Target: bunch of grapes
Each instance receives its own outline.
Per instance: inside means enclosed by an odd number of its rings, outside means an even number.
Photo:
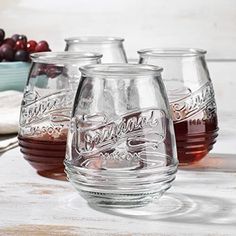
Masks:
[[[45,40],[37,42],[33,40],[31,40],[27,41],[27,37],[25,35],[15,34],[10,38],[5,38],[5,31],[2,29],[0,29],[0,62],[16,61],[20,61],[29,62],[30,60],[30,56],[29,58],[30,53],[51,51],[48,44]]]

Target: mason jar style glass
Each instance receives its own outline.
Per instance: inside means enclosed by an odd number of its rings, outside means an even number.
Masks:
[[[161,68],[147,65],[131,64],[102,64],[100,65],[91,65],[80,68],[82,74],[74,104],[68,137],[65,164],[65,170],[70,181],[83,197],[91,204],[109,207],[134,207],[144,205],[161,196],[171,185],[177,169],[177,158],[173,125],[169,109],[168,101],[161,77]]]
[[[20,149],[25,159],[42,175],[53,178],[63,178],[64,174],[64,168],[63,161],[65,156],[67,133],[74,98],[80,78],[79,66],[90,64],[95,64],[100,62],[101,55],[92,53],[54,52],[46,52],[32,54],[32,64],[22,101],[20,119],[20,125],[18,137],[19,141]]]
[[[215,100],[213,86],[210,78],[205,59],[206,51],[197,49],[146,49],[138,51],[141,64],[150,64],[160,66],[164,68],[163,76],[163,80],[166,87],[173,118],[177,145],[178,159],[181,164],[189,164],[200,160],[212,149],[217,137],[218,126]]]
[[[103,55],[102,59],[102,63],[127,63],[127,59],[123,44],[124,39],[122,38],[115,37],[93,36],[89,36],[87,37],[74,37],[65,39],[66,43],[66,46],[65,51],[73,51],[94,52],[99,53]]]

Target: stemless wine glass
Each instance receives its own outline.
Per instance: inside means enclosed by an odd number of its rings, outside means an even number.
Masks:
[[[66,46],[65,51],[85,51],[100,53],[103,55],[102,59],[102,63],[127,63],[127,59],[123,44],[124,39],[122,38],[115,37],[93,36],[90,36],[86,37],[74,37],[65,39],[66,43]]]
[[[21,107],[20,124],[18,139],[24,158],[37,170],[39,174],[48,177],[61,179],[65,175],[63,161],[65,157],[66,143],[68,127],[74,98],[80,78],[79,66],[90,64],[95,64],[100,62],[101,55],[92,53],[54,52],[46,52],[44,53],[36,53],[31,56],[33,62],[25,89]]]
[[[213,88],[205,60],[206,51],[198,49],[146,49],[138,51],[140,58],[140,64],[149,64],[162,66],[164,69],[163,76],[163,80],[166,87],[173,116],[177,146],[178,158],[181,164],[188,164],[201,160],[213,147],[213,145],[216,141],[218,128],[216,106]]]
[[[91,204],[110,207],[132,207],[141,206],[161,196],[170,186],[175,177],[177,166],[176,150],[174,132],[167,98],[161,78],[161,68],[147,65],[131,64],[102,64],[81,67],[82,76],[75,99],[67,142],[67,149],[65,163],[65,170],[70,181],[85,199]]]

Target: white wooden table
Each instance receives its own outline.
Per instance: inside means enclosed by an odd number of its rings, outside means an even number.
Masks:
[[[48,179],[38,175],[23,158],[18,148],[3,153],[0,157],[0,235],[18,235],[23,236],[46,235],[68,236],[72,235],[101,236],[136,235],[141,236],[146,235],[171,236],[184,235],[199,236],[203,235],[216,236],[236,235],[236,129],[232,132],[232,128],[224,126],[221,130],[221,135],[214,150],[219,153],[212,154],[194,166],[179,170],[173,186],[159,201],[142,208],[125,210],[96,209],[89,207],[86,203],[72,187],[68,182]]]

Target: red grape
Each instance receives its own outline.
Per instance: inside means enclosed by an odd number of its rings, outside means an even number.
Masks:
[[[15,34],[10,37],[12,38],[5,38],[5,31],[2,29],[0,29],[0,62],[9,61],[25,61],[30,62],[30,58],[29,57],[30,53],[51,51],[47,42],[47,41],[43,40],[38,43],[34,40],[31,40],[27,41],[27,36],[22,34]],[[56,72],[55,72],[54,68],[50,68],[47,72],[51,75],[52,75],[52,77],[58,73]]]
[[[49,50],[49,46],[47,42],[43,40],[44,41],[40,41],[35,48],[35,52],[45,52]]]
[[[31,40],[27,42],[27,51],[30,53],[35,52],[35,49],[37,45],[37,42],[33,40]]]
[[[4,40],[5,35],[5,31],[2,29],[0,29],[0,42]]]
[[[5,40],[4,38],[3,44],[7,44],[11,47],[14,48],[15,44],[15,41],[11,38],[6,38]]]
[[[1,57],[2,59],[8,61],[12,61],[14,58],[14,51],[8,44],[4,44],[0,47],[0,51]]]
[[[27,62],[29,59],[29,53],[28,52],[21,49],[17,51],[16,51],[14,59],[16,61],[23,61]]]
[[[22,40],[18,40],[17,42],[16,40],[15,47],[15,48],[13,49],[18,50],[22,49],[22,50],[26,49],[26,45],[24,41]]]
[[[19,38],[19,34],[14,34],[14,36],[13,34],[11,38],[16,42]]]
[[[27,37],[24,35],[19,35],[18,40],[21,40],[25,42],[26,45],[27,42]]]
[[[53,64],[48,64],[47,66],[46,64],[45,71],[46,75],[51,78],[54,78],[60,75],[63,71],[63,67],[60,67]]]

